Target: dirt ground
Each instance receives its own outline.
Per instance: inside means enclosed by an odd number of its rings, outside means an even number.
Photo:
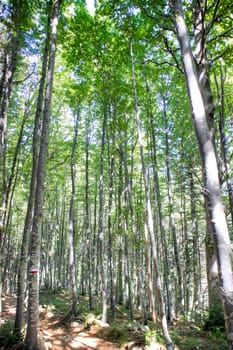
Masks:
[[[50,310],[50,311],[45,308],[40,307],[39,343],[40,350],[118,350],[121,348],[117,344],[101,339],[98,335],[99,326],[93,326],[87,331],[82,323],[76,321],[72,321],[68,324],[57,320],[57,316]],[[3,303],[2,322],[12,319],[13,321],[15,314],[15,308],[16,300],[14,296],[5,295],[3,298]],[[19,350],[23,346],[18,346],[17,349]],[[1,350],[1,343],[0,348]]]

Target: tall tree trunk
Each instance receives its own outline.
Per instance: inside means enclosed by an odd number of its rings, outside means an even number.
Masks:
[[[129,209],[126,211],[124,224],[125,226],[124,231],[126,236],[124,241],[125,241],[126,266],[126,272],[127,276],[126,280],[128,288],[128,301],[127,301],[130,311],[130,316],[133,320],[133,306],[132,301],[131,274],[131,270],[130,255],[127,251],[128,247],[129,218],[128,211],[129,210],[131,221],[132,236],[136,239],[137,233],[136,235],[135,216],[133,203],[132,188],[132,182],[130,178],[127,161],[128,157],[127,152],[127,130],[125,130],[124,135],[124,148],[121,144],[120,151],[121,159],[123,160],[125,180],[125,192],[121,194],[123,194],[124,207]],[[131,154],[131,161],[133,165],[133,153],[135,146],[136,145],[132,145]],[[133,170],[132,170],[131,174],[133,174]]]
[[[113,272],[113,230],[112,219],[113,197],[113,176],[115,161],[115,156],[110,154],[109,144],[108,142],[108,147],[109,179],[109,184],[108,188],[109,188],[108,210],[108,258],[109,270],[110,302],[110,307],[112,315],[114,318],[115,310],[115,297],[114,293]]]
[[[18,269],[17,292],[16,310],[16,314],[14,328],[14,332],[16,336],[20,338],[21,336],[23,317],[24,302],[26,287],[25,280],[27,269],[27,263],[29,244],[29,239],[32,223],[32,218],[34,206],[35,197],[36,179],[38,164],[39,151],[40,141],[42,112],[44,99],[44,92],[46,75],[47,71],[48,49],[50,34],[50,15],[48,15],[47,33],[46,40],[43,57],[42,70],[36,107],[32,146],[33,150],[32,169],[30,185],[30,190],[25,221],[20,255],[20,263]]]
[[[80,115],[80,107],[78,106],[77,114],[75,118],[73,142],[71,156],[71,194],[69,214],[69,272],[70,282],[72,294],[72,302],[71,306],[70,315],[76,315],[77,311],[77,281],[76,272],[75,249],[75,207],[74,209],[76,192],[75,183],[75,156],[77,144],[78,128],[79,119]]]
[[[152,278],[151,263],[150,248],[148,232],[148,229],[146,217],[145,215],[144,229],[145,239],[146,260],[146,267],[147,279],[149,294],[151,309],[152,321],[155,328],[157,324],[156,310],[155,305],[155,300],[154,295]]]
[[[149,137],[151,144],[151,152],[152,164],[154,183],[154,189],[156,196],[156,200],[157,206],[159,227],[160,237],[162,243],[162,247],[163,253],[162,251],[164,270],[164,278],[163,276],[165,286],[166,296],[166,306],[168,318],[169,321],[172,321],[173,317],[174,317],[173,302],[172,284],[170,282],[171,276],[170,278],[170,273],[169,256],[167,240],[163,216],[161,194],[158,171],[157,152],[157,147],[155,131],[155,123],[151,109],[152,103],[152,99],[150,89],[148,83],[146,79],[146,87],[148,102],[148,109],[147,114],[148,112],[149,126]]]
[[[12,13],[13,21],[12,26],[15,25],[15,34],[10,33],[5,54],[5,59],[2,78],[1,79],[1,92],[0,100],[1,104],[0,109],[0,319],[1,321],[2,303],[2,280],[3,254],[3,243],[5,227],[5,223],[7,206],[7,185],[6,162],[6,149],[7,145],[6,136],[7,128],[8,108],[12,89],[13,77],[16,70],[18,55],[20,36],[20,26],[19,26],[21,18],[20,19],[19,10],[16,4],[13,8]]]
[[[180,0],[172,0],[175,23],[177,31],[177,36],[180,44],[182,61],[184,69],[186,82],[194,125],[199,146],[202,163],[204,186],[204,192],[208,210],[209,219],[213,234],[214,247],[217,260],[220,289],[223,303],[226,327],[229,349],[233,349],[233,307],[232,303],[233,297],[233,280],[232,276],[231,247],[224,206],[221,200],[221,195],[217,162],[213,140],[208,125],[206,112],[195,66],[191,48],[189,36],[183,13],[182,4]]]
[[[215,144],[214,137],[215,139],[214,116],[215,109],[209,75],[209,64],[207,56],[207,46],[206,44],[208,32],[211,28],[207,28],[205,19],[206,13],[205,6],[207,6],[206,2],[202,0],[193,0],[193,21],[194,33],[195,49],[193,52],[193,58],[195,62],[196,72],[198,79],[200,91],[205,111],[206,120],[214,148],[215,150]],[[218,275],[214,274],[214,270],[211,265],[216,259],[215,252],[211,243],[214,232],[212,228],[211,222],[207,222],[206,252],[207,266],[208,289],[209,293],[209,304],[212,309],[213,307],[221,302],[221,298],[218,283]],[[208,212],[208,202],[206,199],[206,216],[207,220],[211,220]],[[219,4],[218,2],[214,10],[217,11]],[[212,21],[210,25],[213,25],[214,21]]]
[[[123,292],[123,243],[123,237],[122,216],[122,211],[123,213],[122,204],[123,180],[122,157],[120,157],[119,162],[119,170],[118,175],[119,181],[118,181],[117,202],[117,211],[118,209],[117,218],[117,229],[119,238],[118,249],[118,264],[117,275],[116,302],[121,305],[123,304],[124,297]]]
[[[191,263],[193,271],[194,290],[193,291],[193,303],[192,310],[195,312],[198,305],[197,303],[200,301],[200,287],[199,287],[201,279],[201,275],[200,254],[200,240],[198,236],[199,229],[198,225],[197,200],[195,192],[193,173],[193,169],[191,164],[189,167],[190,195],[190,205],[192,229],[191,228],[192,238],[192,254]]]
[[[0,188],[1,186],[0,193],[0,244],[2,236],[4,225],[4,221],[6,210],[7,190],[6,167],[6,148],[7,144],[6,140],[7,124],[8,114],[8,110],[12,89],[13,77],[16,70],[16,65],[17,65],[19,45],[21,33],[20,32],[20,12],[18,7],[17,9],[17,2],[12,11],[13,22],[12,26],[14,26],[16,33],[10,33],[7,45],[7,49],[5,55],[5,63],[3,79],[3,90],[3,94],[1,99],[0,116],[0,169],[1,173],[0,180],[1,178]]]
[[[86,131],[85,142],[85,231],[87,239],[87,248],[88,270],[88,287],[89,303],[89,307],[91,311],[93,308],[93,298],[92,291],[93,281],[92,281],[94,273],[93,272],[94,264],[92,264],[92,258],[93,260],[92,251],[92,241],[90,225],[90,211],[89,204],[90,206],[89,199],[89,143],[90,137],[89,132],[90,134],[89,121],[87,117],[86,124],[86,128],[85,126]]]
[[[223,163],[223,169],[226,183],[228,192],[229,201],[229,205],[232,227],[233,225],[233,185],[230,166],[229,158],[227,150],[227,143],[225,119],[225,88],[224,90],[225,78],[222,63],[220,63],[220,83],[218,83],[216,73],[215,76],[215,83],[217,88],[218,108],[219,116],[219,120],[218,125],[219,123],[220,142],[221,152]],[[221,179],[222,183],[223,179]]]
[[[104,113],[103,119],[102,136],[101,144],[100,165],[100,169],[99,192],[99,221],[98,232],[99,254],[99,266],[101,283],[102,301],[102,322],[107,323],[107,302],[108,296],[107,296],[106,273],[104,260],[105,256],[105,249],[104,241],[105,243],[104,234],[104,221],[103,223],[104,215],[104,155],[106,136],[106,132],[107,114],[105,110]]]
[[[60,5],[61,0],[54,0],[53,7],[53,12],[51,24],[51,36],[49,52],[48,70],[46,83],[45,96],[43,115],[43,123],[39,156],[38,167],[36,179],[37,180],[35,194],[34,212],[31,237],[30,245],[29,280],[28,314],[27,323],[27,331],[25,341],[25,349],[30,350],[37,350],[38,322],[39,324],[39,312],[38,308],[39,304],[39,271],[40,255],[41,233],[41,226],[43,210],[44,186],[46,171],[46,164],[48,149],[49,135],[50,115],[51,111],[52,91],[54,71],[56,47],[58,25]]]
[[[162,289],[160,277],[159,265],[157,256],[157,252],[155,239],[153,218],[151,204],[149,187],[148,178],[145,161],[144,152],[143,140],[142,139],[141,124],[139,116],[138,104],[136,84],[135,76],[134,59],[132,43],[132,37],[130,40],[130,53],[131,61],[132,77],[132,81],[134,101],[134,111],[137,128],[139,147],[141,161],[142,167],[142,171],[144,186],[146,201],[146,224],[148,228],[151,244],[152,254],[156,277],[157,294],[160,311],[160,314],[162,322],[162,329],[164,338],[166,342],[166,350],[173,350],[174,348],[172,341],[169,334],[166,315]]]
[[[169,130],[169,126],[166,109],[166,99],[163,95],[163,114],[165,122],[165,147],[166,151],[165,157],[167,181],[167,193],[168,197],[169,217],[169,224],[171,235],[171,239],[173,244],[175,265],[177,280],[176,286],[177,294],[177,299],[176,303],[177,305],[176,309],[176,313],[182,311],[182,280],[180,262],[178,242],[177,243],[176,227],[174,217],[173,201],[172,184],[171,178],[170,159],[170,153]]]
[[[18,138],[14,153],[12,162],[11,166],[6,187],[5,200],[4,228],[3,242],[2,247],[1,256],[4,257],[5,266],[2,278],[3,282],[3,291],[5,290],[4,285],[6,286],[8,282],[8,279],[6,275],[7,269],[8,271],[10,267],[10,263],[9,261],[10,255],[8,254],[9,250],[8,251],[11,238],[13,238],[10,234],[11,230],[12,212],[12,206],[15,188],[17,183],[18,178],[18,174],[20,159],[19,155],[20,155],[22,139],[23,139],[24,129],[25,123],[29,113],[29,102],[30,96],[25,103],[25,107],[23,119],[20,129]]]

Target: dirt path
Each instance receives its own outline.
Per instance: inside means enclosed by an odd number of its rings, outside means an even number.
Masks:
[[[116,344],[112,343],[98,337],[98,331],[99,327],[93,326],[89,331],[85,330],[83,324],[73,321],[69,325],[58,322],[57,317],[53,312],[41,308],[40,313],[40,326],[39,330],[40,338],[39,342],[41,350],[118,350],[121,348]],[[15,297],[11,296],[4,296],[3,303],[2,322],[12,319],[14,319],[15,313]]]

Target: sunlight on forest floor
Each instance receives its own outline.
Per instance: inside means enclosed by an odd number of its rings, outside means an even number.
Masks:
[[[98,317],[101,313],[101,306],[97,297],[95,300],[95,309],[92,313],[88,308],[88,298],[79,295],[79,312],[77,317],[71,319],[66,317],[70,308],[71,294],[65,290],[59,293],[45,293],[41,294],[39,340],[39,350],[121,350],[129,349],[136,350],[165,350],[165,348],[161,330],[152,331],[147,334],[139,329],[141,324],[141,317],[140,312],[135,310],[135,320],[130,322],[127,309],[122,306],[117,306],[114,319],[108,324],[102,324]],[[175,350],[227,350],[226,342],[221,334],[215,334],[208,332],[204,332],[196,323],[180,322],[175,325],[170,326],[169,330],[172,339],[176,345]],[[3,299],[3,322],[14,321],[16,300],[15,296],[5,295]],[[149,346],[144,345],[149,339],[153,341],[153,345]],[[4,350],[10,349],[21,350],[20,346],[12,348],[4,348]],[[1,343],[0,350],[3,349]]]

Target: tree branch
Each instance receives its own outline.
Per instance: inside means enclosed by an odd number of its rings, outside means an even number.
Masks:
[[[233,37],[233,27],[231,28],[230,28],[224,32],[215,36],[209,40],[207,41],[207,45],[208,44],[212,43],[216,41],[220,38],[224,37],[231,38]],[[229,33],[232,32],[232,35],[228,35],[228,33]]]
[[[217,0],[214,8],[214,12],[212,18],[209,23],[208,22],[206,26],[206,30],[207,36],[209,32],[213,26],[214,22],[216,22],[217,15],[217,11],[220,3],[220,0]]]
[[[176,66],[182,74],[184,73],[182,68],[181,68],[179,63],[174,52],[174,51],[169,45],[167,38],[164,36],[163,35],[164,42],[167,50],[170,54],[174,60],[175,61],[175,65],[172,66]]]
[[[228,52],[228,48],[226,49],[222,52],[220,53],[209,61],[209,64],[212,65],[213,63],[214,62],[219,59],[223,57],[224,57],[224,55]]]
[[[138,63],[144,64],[148,63],[152,63],[158,66],[163,65],[168,65],[178,69],[182,74],[184,73],[183,70],[180,68],[181,67],[175,64],[172,64],[172,63],[168,61],[164,61],[160,62],[150,59],[146,59],[143,61]]]
[[[24,82],[28,79],[34,74],[36,66],[36,62],[35,64],[34,62],[33,69],[28,75],[29,76],[27,76],[23,79],[21,80],[13,81],[13,84],[19,84]]]

